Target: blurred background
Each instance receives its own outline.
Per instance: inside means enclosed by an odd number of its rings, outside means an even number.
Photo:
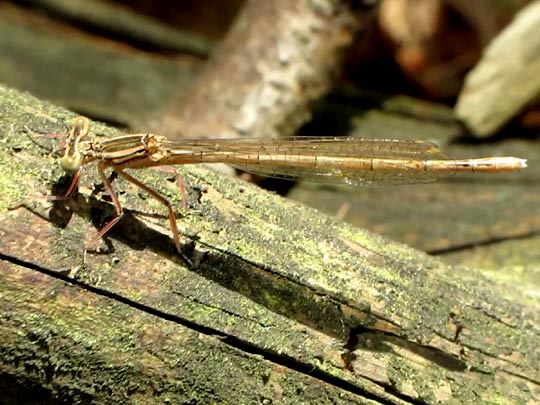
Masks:
[[[518,174],[458,176],[437,184],[361,189],[300,183],[291,192],[288,185],[264,181],[262,185],[344,220],[460,264],[478,267],[493,275],[501,268],[511,268],[516,277],[531,277],[538,273],[540,216],[538,177],[538,141],[540,126],[540,2],[520,0],[401,0],[313,1],[205,0],[176,2],[141,0],[130,1],[80,0],[5,0],[0,3],[0,82],[64,106],[79,113],[132,131],[154,131],[174,138],[227,137],[273,137],[299,135],[351,136],[432,141],[454,158],[512,156],[529,159],[529,168]]]

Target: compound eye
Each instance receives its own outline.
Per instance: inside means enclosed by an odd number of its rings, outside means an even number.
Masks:
[[[89,121],[87,118],[83,117],[76,117],[73,121],[72,131],[75,136],[80,140],[85,137],[88,133],[89,129]]]
[[[72,156],[65,155],[61,158],[59,160],[60,165],[63,170],[68,173],[72,174],[76,172],[80,169],[81,165],[81,158],[80,154],[77,153]]]
[[[79,170],[82,164],[83,157],[79,149],[81,140],[85,138],[89,131],[89,120],[84,117],[78,117],[73,120],[73,125],[68,136],[66,141],[60,146],[63,151],[63,155],[59,160],[60,165],[65,172],[73,173]]]

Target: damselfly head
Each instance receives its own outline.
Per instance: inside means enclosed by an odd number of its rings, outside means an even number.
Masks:
[[[60,165],[65,172],[72,174],[77,172],[80,168],[82,164],[82,159],[79,153],[77,153],[73,155],[69,155],[65,154],[59,160]]]
[[[67,138],[61,144],[61,149],[63,150],[63,154],[59,161],[60,165],[65,172],[74,173],[78,171],[83,163],[83,156],[79,148],[79,142],[88,135],[89,129],[89,120],[84,117],[78,117],[73,120],[73,125]]]

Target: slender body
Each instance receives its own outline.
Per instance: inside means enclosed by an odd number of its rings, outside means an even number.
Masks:
[[[118,215],[99,232],[94,241],[105,234],[122,216],[122,208],[110,183],[104,174],[104,170],[109,167],[131,182],[142,188],[168,207],[170,219],[176,246],[180,247],[174,212],[169,202],[157,193],[128,174],[124,170],[157,166],[202,163],[225,163],[243,170],[268,176],[284,178],[303,178],[314,181],[346,183],[350,185],[371,186],[382,184],[404,184],[432,182],[445,175],[452,175],[458,172],[480,172],[495,173],[516,171],[526,167],[526,160],[512,157],[497,157],[455,160],[451,159],[434,144],[422,141],[345,138],[294,138],[270,140],[227,139],[171,141],[165,137],[151,134],[139,134],[123,135],[108,139],[88,138],[89,124],[87,118],[76,118],[64,147],[64,154],[60,160],[63,170],[77,174],[68,194],[72,193],[77,184],[81,167],[93,161],[98,161],[98,172],[113,200]]]

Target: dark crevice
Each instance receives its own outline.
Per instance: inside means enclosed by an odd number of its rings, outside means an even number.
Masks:
[[[540,231],[535,230],[530,232],[524,233],[520,235],[506,236],[494,237],[483,240],[484,241],[469,242],[461,244],[455,244],[449,247],[438,249],[427,250],[426,253],[435,256],[441,256],[447,254],[468,250],[478,247],[482,247],[494,245],[508,241],[521,240],[527,239],[533,237],[540,235]]]
[[[395,401],[376,395],[371,392],[364,389],[359,386],[341,379],[340,378],[315,367],[311,364],[306,363],[302,363],[291,357],[262,350],[258,347],[244,340],[241,340],[234,336],[228,336],[220,340],[228,345],[244,352],[264,357],[265,360],[279,365],[324,382],[338,388],[351,393],[377,402],[381,404],[395,404]],[[390,395],[411,401],[409,397],[395,391],[390,387],[386,387],[375,381],[369,380],[375,384],[383,387]],[[418,402],[418,404],[424,404],[424,402]]]
[[[224,343],[240,351],[260,356],[268,361],[290,369],[321,381],[356,395],[385,404],[394,404],[394,401],[386,400],[360,387],[314,367],[312,364],[302,363],[291,357],[266,351],[249,342],[227,334],[217,329],[199,324],[172,314],[164,312],[132,300],[116,293],[102,289],[68,277],[63,271],[52,270],[30,262],[0,252],[0,259],[15,265],[39,272],[102,297],[111,299],[135,309],[157,317],[161,319],[174,322],[198,333],[219,338]],[[390,390],[388,392],[395,396],[403,396]]]
[[[363,338],[365,336],[375,336],[381,339],[384,347],[384,338],[387,336],[393,339],[400,339],[392,334],[388,334],[378,331],[372,330],[365,327],[360,326],[349,329],[349,335],[344,345],[344,352],[341,356],[344,362],[345,368],[350,371],[355,372],[353,364],[357,357],[354,351],[361,347],[365,350],[368,348],[364,345]],[[420,399],[408,396],[398,391],[392,386],[370,378],[365,376],[362,377],[377,385],[384,387],[386,392],[408,403],[420,405],[427,403]],[[376,348],[380,349],[381,348],[378,343]]]
[[[346,369],[352,372],[354,372],[353,363],[357,356],[352,352],[357,348],[359,341],[358,336],[365,328],[355,327],[357,328],[349,328],[349,335],[344,345],[345,350],[341,357],[344,362]]]
[[[522,379],[529,382],[534,384],[540,386],[540,380],[532,378],[523,374],[518,373],[510,371],[510,370],[501,369],[501,372],[503,372],[507,374],[517,378]]]

